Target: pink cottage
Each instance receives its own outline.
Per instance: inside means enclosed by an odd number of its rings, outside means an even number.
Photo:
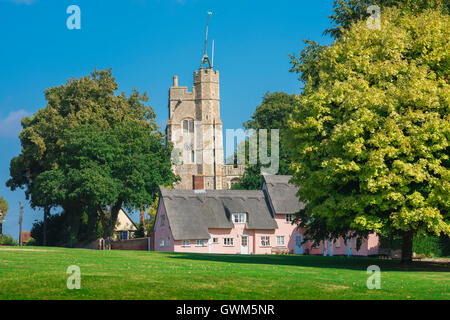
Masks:
[[[289,182],[291,176],[264,176],[263,189],[258,191],[236,190],[175,190],[160,188],[160,197],[154,230],[154,243],[155,251],[163,251],[226,254],[263,254],[280,253],[326,255],[348,255],[366,256],[378,254],[379,240],[377,234],[371,234],[357,252],[356,247],[356,239],[345,240],[343,239],[322,241],[319,246],[312,246],[312,243],[303,243],[303,236],[304,230],[291,223],[295,213],[304,206],[296,197],[297,187]]]

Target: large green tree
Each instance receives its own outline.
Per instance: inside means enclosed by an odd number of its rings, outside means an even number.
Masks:
[[[334,43],[317,53],[314,68],[315,79],[309,78],[290,127],[294,182],[300,186],[299,198],[308,204],[298,217],[302,225],[308,228],[307,236],[314,239],[333,238],[352,235],[364,236],[372,232],[387,232],[401,235],[403,239],[402,261],[410,263],[412,254],[412,240],[415,234],[435,233],[450,233],[450,190],[449,151],[450,119],[449,113],[450,91],[449,81],[450,59],[450,17],[439,10],[428,10],[413,13],[395,8],[383,8],[381,30],[370,30],[363,20],[353,23]]]
[[[122,207],[131,211],[150,206],[158,194],[159,185],[170,186],[176,181],[176,177],[172,171],[170,157],[171,149],[165,145],[165,140],[162,134],[142,122],[136,121],[125,121],[119,125],[112,128],[102,128],[91,125],[83,125],[67,130],[66,142],[62,148],[61,156],[58,162],[58,167],[43,173],[37,178],[35,182],[44,193],[51,195],[48,201],[64,207],[66,203],[78,202],[92,215],[94,228],[96,224],[96,216],[101,220],[105,238],[112,235],[119,211]]]
[[[298,96],[289,94],[282,92],[277,92],[271,93],[267,92],[264,96],[261,104],[257,106],[250,120],[243,124],[245,129],[254,129],[257,135],[259,129],[268,129],[268,139],[271,139],[270,134],[270,129],[279,129],[279,167],[278,174],[290,174],[290,159],[289,161],[290,150],[287,146],[287,142],[288,138],[287,134],[288,119],[298,105]],[[261,167],[263,167],[259,158],[256,164],[247,164],[244,174],[237,183],[231,187],[234,189],[257,190],[261,188],[262,182]],[[249,149],[247,140],[246,147],[246,153],[248,154]],[[268,140],[267,144],[270,148],[270,143]]]
[[[347,30],[355,23],[366,21],[369,16],[368,7],[372,5],[378,5],[380,9],[392,7],[398,8],[407,13],[416,14],[426,10],[436,10],[440,11],[444,14],[449,14],[450,10],[450,1],[446,0],[335,0],[333,4],[333,14],[329,17],[334,26],[325,30],[324,34],[328,34],[334,39],[339,39],[345,30]],[[304,83],[309,82],[309,86],[316,86],[319,76],[319,71],[316,67],[317,61],[321,52],[329,46],[319,45],[316,41],[304,40],[305,46],[298,56],[295,54],[290,54],[291,60],[291,72],[299,73],[299,79]]]
[[[87,206],[85,195],[80,193],[78,200],[74,195],[69,197],[64,192],[68,189],[61,189],[59,182],[66,162],[62,161],[63,149],[68,147],[69,137],[68,130],[84,126],[91,126],[106,131],[121,127],[128,122],[136,122],[154,132],[158,130],[153,109],[144,103],[149,100],[146,94],[141,94],[135,90],[128,97],[124,92],[116,94],[118,86],[110,70],[96,70],[89,75],[78,79],[72,78],[64,85],[50,88],[45,91],[47,106],[31,117],[23,118],[22,123],[23,129],[19,136],[22,147],[21,153],[11,160],[10,169],[11,178],[7,181],[7,185],[13,190],[20,188],[24,189],[26,196],[30,201],[32,207],[40,207],[45,209],[44,219],[49,215],[51,207],[61,207],[70,221],[71,233],[76,235],[81,221],[92,220],[94,225],[96,217],[93,212],[98,209]],[[108,197],[110,208],[115,213],[120,202]],[[91,166],[92,175],[97,175],[101,176],[102,172]],[[51,190],[52,177],[55,188]],[[112,188],[111,193],[117,192]],[[87,181],[93,177],[86,177]],[[136,196],[142,196],[141,192]],[[45,174],[45,178],[40,176]]]

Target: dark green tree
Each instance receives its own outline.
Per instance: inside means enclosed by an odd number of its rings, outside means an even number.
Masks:
[[[51,199],[53,205],[63,206],[67,203],[79,202],[82,208],[92,215],[94,220],[97,216],[102,224],[105,238],[112,236],[119,211],[122,207],[132,211],[151,205],[158,193],[160,185],[171,186],[177,179],[171,169],[171,148],[166,145],[164,137],[161,133],[140,121],[123,121],[120,125],[110,128],[103,128],[91,125],[81,125],[66,131],[65,144],[62,148],[61,156],[58,162],[58,167],[43,173],[36,179],[36,183],[42,191],[48,194],[52,194]]]
[[[51,208],[62,207],[69,225],[72,237],[77,237],[81,226],[89,221],[89,229],[93,231],[99,214],[98,207],[89,205],[93,203],[97,205],[102,202],[98,198],[108,193],[108,188],[114,186],[109,192],[107,208],[117,213],[119,205],[135,203],[137,198],[146,201],[141,189],[129,200],[115,198],[111,195],[123,195],[117,189],[117,184],[102,172],[102,164],[85,158],[83,176],[74,174],[72,179],[78,178],[78,181],[72,180],[77,188],[82,184],[85,190],[75,189],[69,194],[70,188],[64,188],[60,181],[64,180],[70,155],[64,155],[63,148],[66,152],[71,138],[77,138],[79,142],[83,138],[76,135],[76,129],[82,125],[85,134],[92,134],[95,127],[103,133],[113,129],[117,135],[121,127],[128,128],[124,123],[130,122],[139,123],[138,128],[145,127],[153,133],[158,130],[153,109],[144,103],[149,100],[146,94],[141,94],[135,90],[128,96],[124,93],[116,94],[118,87],[111,70],[93,71],[91,75],[78,79],[72,78],[64,85],[47,89],[44,94],[49,104],[31,117],[23,118],[22,123],[23,129],[19,136],[22,147],[21,153],[11,160],[10,169],[11,178],[6,183],[12,190],[23,189],[33,208],[43,207],[47,218]],[[105,184],[97,191],[92,189],[88,199],[85,192],[89,183],[93,189],[104,182]],[[132,166],[134,170],[146,169]],[[127,162],[117,163],[125,167]],[[100,180],[94,184],[96,175]],[[135,183],[127,180],[122,183]],[[91,147],[99,148],[98,144]],[[113,179],[125,178],[118,176]],[[123,156],[122,161],[128,161]],[[103,204],[102,209],[107,209]]]
[[[264,96],[261,104],[257,107],[250,120],[243,124],[245,129],[252,129],[256,130],[263,129],[268,129],[268,139],[271,140],[269,129],[279,129],[279,136],[280,140],[279,155],[280,161],[278,174],[290,174],[290,162],[289,157],[290,151],[287,145],[288,138],[286,133],[289,119],[295,109],[298,105],[298,97],[295,95],[291,95],[281,92],[277,92],[271,93],[267,92]],[[258,164],[251,164],[246,167],[243,177],[231,187],[234,189],[257,190],[261,188],[262,180],[261,169],[262,165],[258,157]],[[248,141],[245,145],[247,156],[249,150],[248,145]],[[270,148],[270,142],[268,141],[268,145]]]

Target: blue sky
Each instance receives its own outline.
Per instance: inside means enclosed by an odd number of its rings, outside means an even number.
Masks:
[[[221,73],[221,116],[225,129],[242,127],[242,123],[248,120],[266,91],[283,91],[289,93],[299,93],[301,85],[296,75],[288,72],[290,66],[288,53],[297,53],[303,48],[302,39],[311,39],[327,45],[331,40],[323,35],[323,31],[330,26],[328,17],[332,11],[332,0],[309,1],[305,0],[252,1],[236,0],[126,0],[119,1],[93,0],[0,0],[0,28],[2,36],[0,54],[0,195],[8,200],[10,207],[4,227],[4,232],[18,238],[18,202],[22,201],[24,208],[23,230],[30,230],[33,222],[42,219],[42,212],[30,209],[21,190],[12,192],[4,185],[9,176],[9,161],[21,152],[18,136],[20,129],[20,119],[24,116],[31,115],[47,105],[42,92],[47,88],[64,84],[70,77],[82,77],[95,69],[111,68],[121,90],[129,93],[134,86],[141,92],[146,91],[150,97],[149,102],[156,112],[158,122],[163,130],[168,116],[167,106],[168,90],[174,74],[179,76],[180,85],[192,86],[192,74],[199,66],[203,54],[206,12],[212,11],[208,38],[215,41],[214,65]],[[66,12],[67,7],[74,4],[81,8],[81,30],[67,30],[66,21],[69,16]]]

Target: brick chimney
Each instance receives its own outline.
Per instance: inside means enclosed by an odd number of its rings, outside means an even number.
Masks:
[[[204,184],[204,176],[202,175],[193,175],[193,190],[203,190],[205,189]]]
[[[173,87],[178,87],[178,76],[174,75],[173,78]]]

